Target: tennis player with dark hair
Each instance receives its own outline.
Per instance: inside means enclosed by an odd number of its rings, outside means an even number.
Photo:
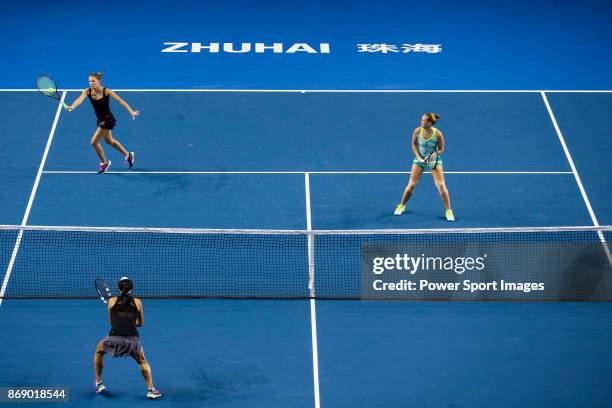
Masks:
[[[99,174],[105,173],[111,165],[111,161],[106,158],[104,151],[100,143],[101,138],[102,139],[121,153],[127,162],[130,169],[132,169],[134,164],[135,156],[134,152],[129,152],[123,147],[119,141],[113,138],[112,131],[116,124],[116,120],[110,110],[109,101],[110,96],[126,108],[134,120],[141,112],[132,109],[129,105],[114,92],[110,89],[101,86],[101,81],[103,73],[97,72],[89,75],[88,79],[89,83],[89,87],[83,91],[73,104],[66,108],[69,112],[77,108],[87,96],[92,104],[97,120],[97,128],[91,140],[91,144],[94,148],[100,160]]]
[[[412,149],[415,155],[412,166],[410,178],[408,183],[404,190],[400,204],[395,209],[394,215],[402,215],[405,210],[405,205],[412,195],[415,188],[419,181],[424,170],[428,165],[425,158],[434,153],[438,154],[439,158],[436,166],[431,171],[434,181],[446,210],[445,214],[447,221],[454,221],[454,215],[451,207],[449,194],[445,184],[441,155],[445,149],[445,141],[442,132],[433,126],[439,120],[439,115],[432,113],[425,113],[421,118],[420,127],[415,128],[412,135]]]
[[[143,325],[144,318],[141,300],[132,296],[133,284],[129,278],[123,276],[118,282],[119,297],[111,297],[108,301],[108,312],[111,328],[109,335],[100,341],[97,345],[94,358],[96,394],[107,390],[102,381],[103,357],[107,353],[115,357],[132,357],[139,365],[147,386],[147,396],[150,400],[159,398],[163,395],[154,387],[149,364],[145,357],[137,329]]]

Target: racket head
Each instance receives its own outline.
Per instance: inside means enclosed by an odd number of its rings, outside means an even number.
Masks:
[[[95,279],[94,285],[97,292],[101,300],[107,305],[108,301],[112,296],[112,294],[108,286],[104,280],[100,279]]]
[[[439,157],[438,153],[434,151],[435,152],[433,152],[427,156],[425,160],[428,166],[431,170],[436,169],[439,161]]]
[[[60,100],[61,98],[57,90],[56,82],[50,77],[46,75],[42,75],[37,78],[36,83],[38,91],[44,95],[50,97]]]

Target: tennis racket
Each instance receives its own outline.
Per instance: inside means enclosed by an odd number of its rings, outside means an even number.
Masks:
[[[62,105],[66,110],[68,107],[62,99],[57,90],[57,87],[54,80],[48,76],[44,75],[38,77],[36,82],[38,90],[44,95],[52,98],[56,99],[61,102]]]
[[[437,168],[437,167],[439,160],[439,155],[435,150],[428,155],[424,157],[423,162],[427,164],[429,168],[433,170],[433,169]]]
[[[108,301],[112,296],[111,292],[104,280],[100,279],[95,279],[95,288],[101,300],[107,305]]]

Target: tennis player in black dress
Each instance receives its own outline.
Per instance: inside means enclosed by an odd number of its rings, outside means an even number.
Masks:
[[[103,357],[107,353],[114,357],[131,357],[139,364],[142,375],[147,385],[147,398],[156,399],[163,395],[154,387],[150,367],[142,348],[137,327],[143,326],[144,318],[141,300],[132,296],[133,283],[128,277],[122,277],[118,283],[119,296],[110,298],[108,302],[108,314],[111,325],[110,333],[98,343],[94,356],[95,382],[97,394],[104,392],[106,388],[102,381]]]
[[[106,158],[104,151],[100,143],[101,138],[102,139],[121,153],[127,162],[130,169],[132,169],[134,164],[135,156],[134,152],[129,152],[123,147],[119,141],[113,138],[112,131],[116,124],[116,121],[110,109],[109,102],[110,96],[128,110],[134,120],[141,112],[134,110],[112,90],[101,86],[102,72],[97,72],[89,75],[89,88],[85,89],[72,105],[68,106],[67,110],[71,111],[77,108],[87,96],[88,97],[94,109],[97,120],[97,128],[91,140],[91,143],[100,159],[99,174],[105,173],[111,165],[111,161]]]

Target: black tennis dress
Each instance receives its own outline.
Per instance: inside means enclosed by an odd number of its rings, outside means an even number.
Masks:
[[[129,356],[137,358],[142,349],[138,332],[136,328],[136,323],[138,316],[138,310],[133,297],[129,296],[123,297],[119,296],[111,310],[111,330],[108,336],[102,340],[104,351],[114,357],[124,357]]]
[[[110,318],[111,322],[111,330],[108,336],[131,336],[138,337],[139,335],[136,327],[136,323],[138,316],[138,310],[133,297],[129,296],[121,297],[120,295],[117,299],[111,310]]]
[[[103,129],[112,130],[116,126],[116,121],[110,109],[109,104],[109,96],[106,92],[106,88],[103,88],[103,97],[97,100],[92,98],[91,93],[91,89],[88,89],[88,96],[91,103],[94,109],[96,115],[97,121],[97,126]]]

